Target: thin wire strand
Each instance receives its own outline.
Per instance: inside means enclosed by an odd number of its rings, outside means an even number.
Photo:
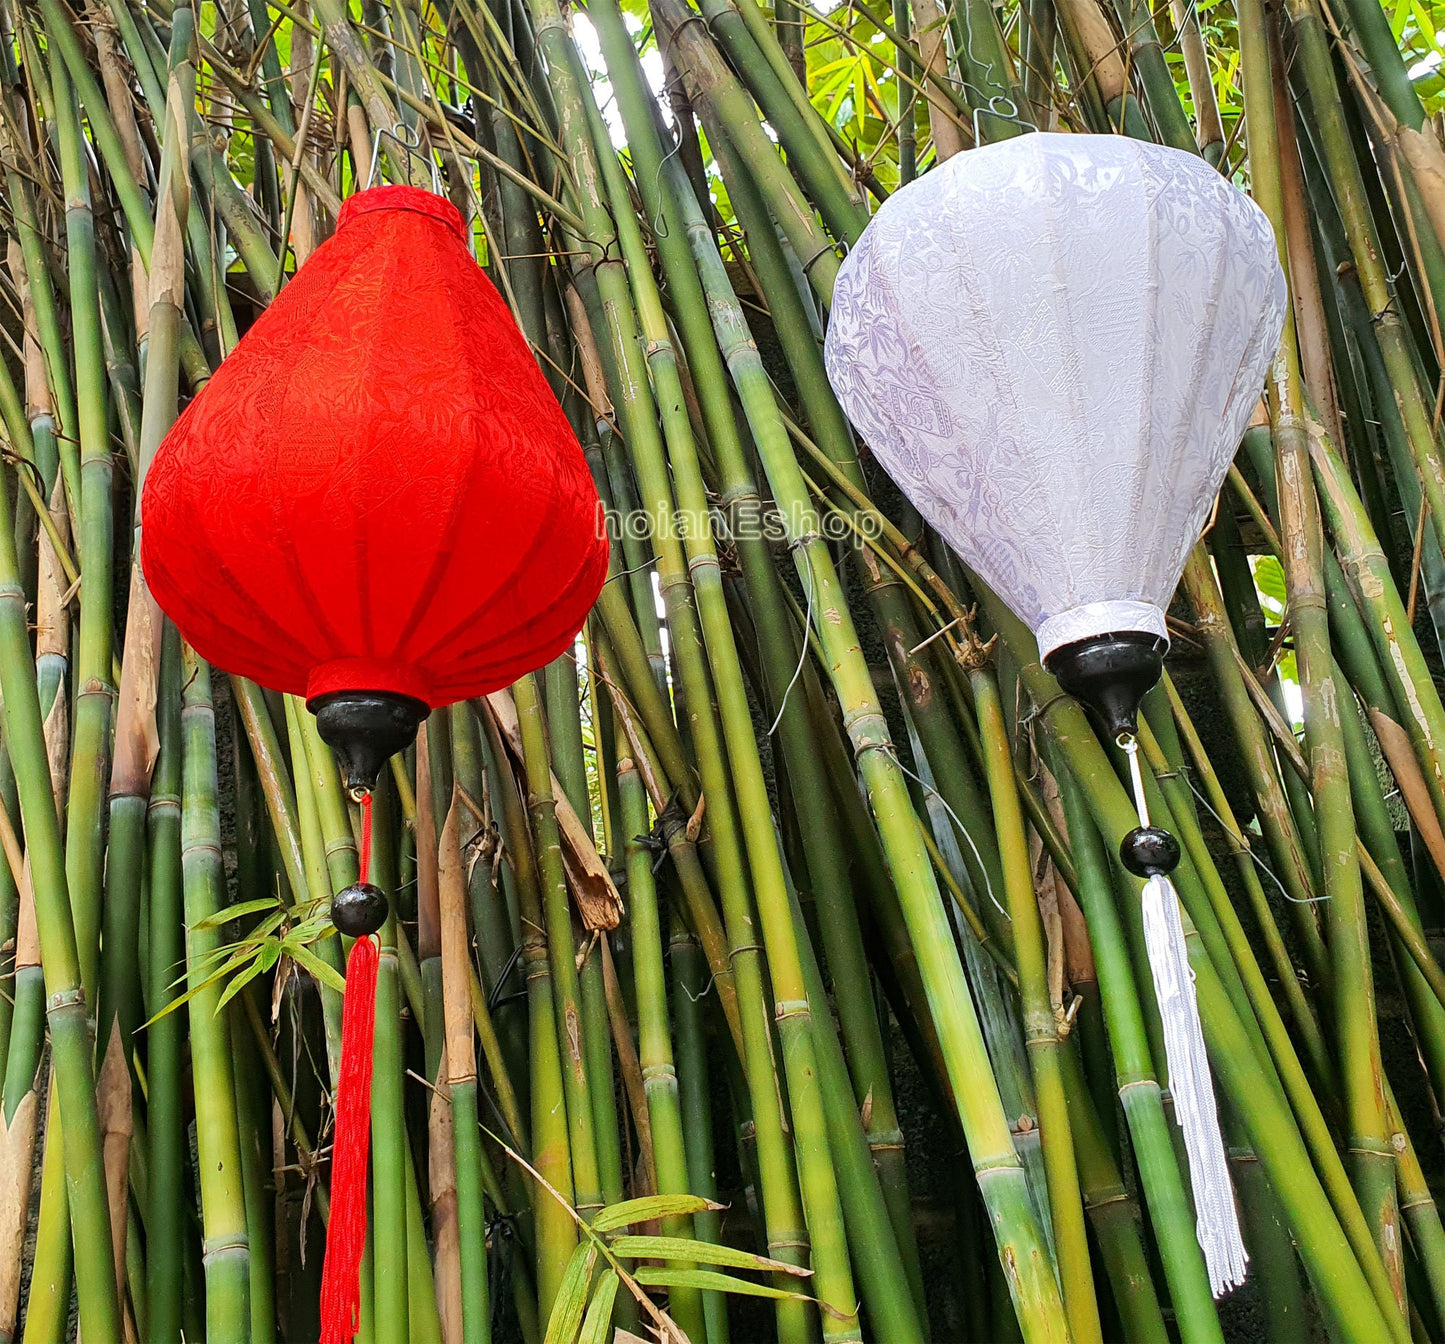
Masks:
[[[1270,878],[1285,900],[1291,903],[1305,905],[1320,903],[1332,899],[1328,893],[1313,898],[1296,898],[1285,887],[1280,879],[1245,839],[1242,847],[1256,866]],[[1208,799],[1193,782],[1189,772],[1186,768],[1180,772],[1192,793],[1229,835],[1230,827],[1210,803]]]
[[[904,765],[898,755],[896,745],[890,743],[886,749],[902,772],[920,785],[927,793],[938,801],[969,845],[982,873],[986,892],[996,910],[1011,923],[1009,912],[999,902],[993,890],[987,868],[978,849],[969,832],[942,794],[932,785]]]
[[[812,564],[806,545],[816,538],[816,533],[799,539],[795,546],[804,559],[807,569],[807,601],[801,641],[801,652],[797,666],[781,700],[776,717],[768,731],[768,737],[773,736],[780,724],[787,707],[789,698],[801,674],[807,658],[809,646],[808,635],[811,624],[815,584]]]

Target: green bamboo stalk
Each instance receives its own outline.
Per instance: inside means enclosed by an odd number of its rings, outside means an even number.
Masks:
[[[696,806],[699,794],[694,770],[688,759],[676,726],[664,701],[664,689],[660,688],[645,641],[632,617],[625,594],[610,573],[595,608],[605,626],[619,671],[628,688],[628,696],[642,720],[666,774],[678,790],[682,804],[690,810]],[[652,607],[654,624],[656,617],[655,602]]]
[[[646,263],[635,215],[623,211],[619,168],[612,154],[599,155],[609,188],[666,435],[677,505],[668,489],[661,445],[655,435],[632,438],[631,451],[644,501],[655,522],[655,539],[664,594],[686,573],[691,576],[722,726],[773,986],[774,1017],[781,1040],[802,1199],[812,1247],[813,1287],[822,1305],[825,1338],[860,1338],[835,1173],[829,1158],[825,1116],[818,1087],[811,1018],[754,729],[710,530],[707,500],[664,313]],[[671,521],[676,514],[685,519],[686,562]],[[594,140],[601,118],[594,113]]]
[[[1325,888],[1334,986],[1334,1008],[1354,1183],[1403,1308],[1403,1266],[1400,1259],[1393,1159],[1384,1114],[1382,1070],[1351,797],[1339,716],[1340,699],[1330,652],[1327,611],[1323,589],[1323,539],[1319,505],[1309,468],[1309,450],[1292,316],[1287,312],[1282,348],[1267,390],[1277,462],[1281,535],[1302,692]],[[1241,14],[1241,59],[1250,111],[1249,141],[1255,196],[1274,223],[1283,265],[1287,265],[1276,130],[1262,7],[1250,0]],[[1307,70],[1323,54],[1323,35],[1317,16],[1292,8]],[[1332,109],[1320,106],[1321,87],[1314,85],[1315,111],[1328,128]]]
[[[850,1080],[838,1035],[829,1016],[820,1013],[812,1019],[816,1051],[829,1131],[830,1147],[837,1168],[844,1215],[850,1227],[872,1229],[850,1242],[870,1322],[880,1337],[899,1342],[926,1339],[926,1319],[916,1302],[896,1236],[892,1235],[891,1215],[868,1137],[859,1114],[851,1103]],[[810,998],[826,1002],[822,975],[810,941],[805,936],[806,926],[796,892],[790,885],[792,913],[797,928],[804,975]]]
[[[297,724],[304,740],[312,794],[315,799],[325,852],[325,860],[333,894],[358,879],[358,847],[347,810],[343,786],[334,756],[321,738],[314,715],[298,712],[296,716]]]
[[[807,1243],[775,1079],[760,960],[748,898],[748,886],[722,740],[711,709],[713,701],[686,570],[674,535],[671,546],[659,549],[659,564],[668,568],[661,585],[704,785],[738,990],[746,1069],[763,1177],[762,1188],[769,1255],[800,1262]],[[619,262],[608,260],[594,266],[598,285],[604,294],[613,352],[624,394],[620,400],[625,431],[636,462],[640,444],[646,444],[654,464],[662,458],[660,436],[636,339],[632,303]],[[540,50],[549,53],[549,71],[558,105],[571,123],[568,144],[579,180],[597,181],[598,173],[574,51],[552,0],[541,0],[534,6]],[[611,219],[600,200],[585,206],[592,257],[607,258],[614,230]],[[800,1302],[781,1298],[777,1305],[780,1338],[790,1342],[801,1337],[806,1324]],[[653,512],[654,527],[670,519],[670,511]]]
[[[445,1078],[453,1116],[453,1141],[455,1157],[463,1344],[490,1344],[491,1327],[482,1182],[482,1156],[477,1106],[477,1079],[470,995],[472,975],[466,917],[466,886],[460,840],[460,801],[454,793],[440,840],[439,873],[444,968],[445,1050]],[[458,712],[471,713],[464,704]]]
[[[1329,961],[1313,903],[1316,895],[1314,880],[1292,812],[1276,769],[1267,733],[1263,731],[1238,666],[1240,656],[1206,555],[1197,549],[1186,564],[1181,588],[1189,597],[1208,660],[1239,750],[1238,757],[1248,776],[1258,818],[1274,859],[1275,871],[1290,899],[1290,912],[1312,980],[1324,986],[1331,982]]]
[[[530,1032],[532,1165],[550,1185],[570,1199],[573,1189],[568,1120],[540,889],[526,812],[509,769],[502,740],[490,713],[483,708],[479,714],[493,761],[492,797],[497,800],[506,848],[516,880],[523,924],[521,952],[528,993]],[[537,1308],[540,1318],[548,1320],[578,1235],[569,1213],[540,1189],[533,1189],[532,1211],[536,1229]]]
[[[1438,1318],[1445,1302],[1445,1232],[1439,1212],[1400,1114],[1392,1090],[1387,1095],[1391,1127],[1404,1141],[1398,1148],[1397,1176],[1398,1194],[1402,1215],[1409,1230],[1415,1255],[1429,1288],[1431,1300]]]
[[[369,1224],[372,1247],[372,1283],[375,1338],[378,1344],[402,1344],[410,1339],[414,1322],[409,1247],[409,1200],[415,1198],[404,1106],[405,1067],[400,1019],[401,996],[398,951],[401,934],[393,896],[382,933],[375,1006],[374,1069],[371,1102],[372,1217]],[[373,831],[370,872],[363,877],[390,894],[397,890],[397,844],[389,806],[389,789],[381,788],[373,804]]]
[[[232,676],[230,682],[234,705],[241,716],[258,773],[286,879],[296,901],[321,899],[323,892],[312,893],[300,837],[296,796],[268,705],[260,688],[248,679]],[[330,1077],[334,1082],[339,1072],[341,1033],[341,997],[330,984],[319,983]],[[325,939],[317,947],[317,954],[340,974],[343,954],[337,940]]]
[[[612,1055],[612,1038],[607,1009],[601,956],[594,941],[579,971],[579,987],[581,996],[583,1044],[587,1057],[587,1070],[598,1156],[600,1188],[605,1205],[618,1202],[624,1197],[622,1154]]]
[[[679,1102],[677,1074],[673,1059],[662,951],[662,936],[650,847],[645,842],[648,830],[646,794],[638,772],[630,758],[623,756],[617,766],[627,861],[627,891],[633,941],[633,968],[636,981],[639,1059],[642,1067],[659,1194],[690,1193],[687,1151]],[[695,1290],[674,1287],[669,1294],[669,1313],[693,1340],[709,1339],[701,1294]],[[676,1216],[663,1221],[664,1236],[692,1237],[692,1217]],[[696,1133],[692,1142],[702,1144],[706,1136]]]
[[[754,97],[788,153],[789,166],[799,177],[833,235],[842,242],[854,243],[867,222],[866,206],[855,182],[846,174],[828,139],[817,132],[817,114],[806,99],[793,96],[799,84],[791,68],[783,75],[774,68],[750,31],[740,7],[726,0],[703,0],[700,8],[711,32]]]
[[[110,684],[113,633],[111,615],[112,543],[111,482],[105,366],[96,278],[97,264],[88,175],[79,117],[65,60],[54,60],[51,69],[57,112],[57,131],[66,198],[66,230],[79,417],[81,495],[77,537],[83,578],[66,848],[66,869],[84,985],[92,1002],[97,995],[104,863],[102,813],[104,805],[114,689]]]
[[[1223,1340],[1204,1264],[1195,1236],[1189,1195],[1176,1158],[1145,1031],[1144,1019],[1119,914],[1112,896],[1108,861],[1100,835],[1087,811],[1082,786],[1065,763],[1056,759],[1054,765],[1080,882],[1076,893],[1087,923],[1098,972],[1118,1090],[1176,1318],[1185,1340]]]
[[[234,1059],[238,1129],[241,1145],[241,1169],[248,1238],[250,1336],[252,1344],[266,1344],[277,1339],[276,1265],[266,1189],[272,1176],[270,1132],[271,1098],[251,1037],[243,1024],[244,1008],[233,1000],[226,1010],[230,1018],[230,1038]],[[254,987],[249,986],[241,992],[248,997],[254,996]]]
[[[1351,144],[1329,51],[1329,38],[1314,0],[1289,0],[1287,10],[1298,49],[1298,69],[1309,93],[1314,137],[1328,172],[1353,254],[1357,275],[1370,310],[1372,323],[1430,508],[1431,520],[1437,540],[1445,546],[1445,464],[1425,393],[1421,390],[1398,307],[1393,301],[1381,253],[1381,238],[1370,215],[1360,166]],[[1249,116],[1258,123],[1266,120],[1257,104]]]
[[[792,546],[801,582],[814,593],[814,611],[838,612],[838,621],[819,621],[817,631],[844,714],[849,736],[870,797],[931,1003],[975,1168],[993,1216],[1001,1255],[1007,1247],[1011,1265],[1010,1288],[1027,1340],[1065,1332],[1062,1308],[1037,1223],[1029,1206],[1023,1172],[1013,1148],[996,1088],[980,1088],[979,1079],[990,1076],[979,1028],[940,907],[939,896],[908,793],[828,551],[819,536],[812,505],[790,449],[768,383],[715,249],[693,232],[689,232],[720,345],[738,391]]]
[[[967,91],[977,115],[978,139],[986,143],[1024,134],[1031,120],[1031,108],[1024,96],[1013,58],[1000,27],[1000,20],[991,5],[966,0],[963,5],[953,8],[950,15],[955,36],[955,59],[968,83]]]
[[[1379,667],[1383,669],[1404,726],[1409,733],[1439,817],[1445,814],[1445,706],[1431,677],[1387,561],[1338,451],[1321,426],[1311,420],[1307,424],[1310,457],[1325,522],[1341,554],[1342,566],[1374,645]]]
[[[712,980],[740,1060],[746,1056],[736,981],[726,933],[689,828],[673,800],[674,785],[657,757],[652,741],[634,713],[632,705],[625,690],[606,635],[597,630],[594,638],[599,674],[604,681],[631,757],[644,777],[679,883],[688,916],[709,964]],[[643,671],[641,685],[652,684]]]
[[[1064,1047],[1049,996],[1043,926],[1033,885],[1027,840],[998,687],[991,670],[981,666],[970,670],[970,680],[987,758],[989,782],[1013,932],[1013,949],[1018,968],[1025,1037],[1037,1097],[1052,1224],[1065,1306],[1074,1342],[1102,1341],[1061,1057]]]
[[[112,1018],[119,1021],[128,1057],[140,1016],[139,934],[146,819],[153,762],[150,716],[160,657],[162,619],[139,568],[139,511],[137,507],[132,540],[132,576],[126,628],[127,647],[120,684],[120,711],[110,783],[110,821],[105,869],[106,893],[98,1040],[108,1037]],[[152,250],[148,295],[148,350],[137,459],[142,476],[176,416],[179,367],[178,339],[184,308],[184,230],[189,208],[189,179],[184,168],[184,134],[173,109],[194,102],[194,77],[188,59],[192,29],[186,21],[191,11],[182,10],[172,25],[171,113],[160,165],[156,240]]]
[[[149,830],[149,880],[148,965],[151,1007],[157,1017],[146,1028],[147,1114],[150,1141],[146,1257],[146,1294],[152,1338],[162,1344],[176,1344],[182,1333],[182,1268],[185,1221],[172,1215],[184,1199],[184,1123],[182,1078],[185,1018],[178,1012],[164,1010],[179,997],[186,952],[183,936],[184,912],[181,848],[181,660],[179,635],[167,621],[163,637],[157,703],[158,751],[147,810]]]
[[[1203,849],[1203,840],[1192,812],[1175,802],[1171,812],[1161,815],[1161,822],[1175,829],[1191,854],[1204,858],[1199,870],[1214,881],[1204,883],[1235,963],[1241,975],[1254,1013],[1267,1040],[1269,1055],[1274,1061],[1286,1095],[1290,1100],[1318,1166],[1327,1170],[1338,1166],[1335,1149],[1327,1134],[1323,1118],[1298,1061],[1291,1036],[1286,1029],[1227,896]],[[1145,725],[1141,725],[1141,738],[1155,771],[1165,770],[1160,782],[1166,793],[1181,789],[1177,766],[1163,758]],[[1321,1077],[1326,1090],[1337,1091],[1339,1083],[1330,1060],[1323,1059]],[[1343,1170],[1332,1172],[1335,1190],[1346,1184]],[[1358,1218],[1358,1208],[1340,1216]]]
[[[57,1081],[52,1073],[47,1111],[36,1248],[32,1265],[30,1294],[24,1324],[24,1338],[42,1344],[65,1344],[68,1334],[74,1262]]]
[[[708,1084],[708,1064],[703,1022],[703,1006],[711,977],[705,974],[706,962],[697,942],[675,916],[669,940],[673,988],[672,1003],[676,1034],[676,1062],[678,1101],[684,1132],[710,1138],[713,1132],[711,1099]],[[717,1193],[712,1142],[686,1143],[689,1190],[715,1202]],[[726,1298],[721,1293],[707,1292],[703,1296],[707,1340],[712,1344],[730,1344]],[[721,1240],[721,1221],[718,1212],[711,1210],[693,1215],[694,1233],[699,1239],[715,1243]]]
[[[1396,119],[1417,131],[1424,125],[1425,114],[1392,29],[1383,9],[1353,0],[1346,0],[1344,7],[1353,36],[1362,46],[1381,95]]]
[[[1164,55],[1152,12],[1139,0],[1115,0],[1115,10],[1129,45],[1130,61],[1137,71],[1147,105],[1162,143],[1192,153],[1200,152],[1193,130],[1183,109],[1175,82]]]
[[[623,1198],[622,1154],[619,1141],[610,1029],[607,1016],[601,959],[594,948],[584,961],[579,974],[582,1011],[582,1029],[597,1148],[600,1187],[605,1204],[617,1202]],[[544,683],[551,764],[569,803],[590,834],[592,810],[588,789],[582,735],[576,658],[569,652],[560,656],[541,673]]]
[[[1200,996],[1200,1013],[1215,1075],[1245,1124],[1251,1141],[1285,1209],[1302,1258],[1324,1308],[1336,1319],[1354,1318],[1357,1329],[1370,1317],[1380,1337],[1402,1338],[1404,1327],[1382,1259],[1307,1085],[1299,1096],[1305,1111],[1299,1118],[1311,1140],[1310,1153],[1322,1169],[1319,1175],[1299,1156],[1307,1150],[1275,1076],[1258,1054],[1255,1043],[1237,1015],[1219,977],[1195,938],[1190,952]],[[987,597],[984,602],[1019,663],[1023,679],[1035,703],[1051,706],[1043,722],[1064,763],[1076,778],[1102,835],[1120,838],[1138,822],[1134,807],[1079,708],[1058,692],[1056,682],[1039,665],[1031,636],[995,598]],[[1225,1053],[1243,1049],[1243,1056],[1225,1061]]]
[[[182,650],[184,677],[181,717],[181,848],[186,924],[186,959],[191,997],[187,1005],[195,1098],[206,1283],[206,1329],[208,1341],[250,1342],[249,1245],[228,1015],[217,1011],[223,984],[207,982],[203,959],[220,949],[223,935],[216,919],[224,907],[224,892],[217,793],[215,718],[212,704],[209,667],[186,646]]]
[[[485,755],[475,714],[469,706],[452,714],[452,745],[455,779],[471,809],[474,803],[481,806],[487,830],[482,834],[470,878],[471,913],[480,965],[481,983],[489,995],[500,994],[514,963],[515,944],[504,896],[491,863],[498,843],[485,778]],[[506,1073],[512,1078],[525,1078],[523,1015],[499,1006],[495,1015],[497,1035]]]
[[[576,1208],[586,1218],[603,1206],[595,1127],[581,1023],[580,983],[575,957],[576,943],[562,860],[549,765],[546,726],[534,678],[521,678],[512,689],[524,746],[528,804],[538,864],[554,1000],[555,1026],[562,1063]]]
[[[1168,1337],[1143,1240],[1136,1220],[1137,1214],[1098,1114],[1088,1097],[1089,1085],[1077,1050],[1066,1048],[1061,1053],[1061,1065],[1070,1099],[1069,1112],[1084,1204],[1107,1271],[1113,1299],[1127,1344],[1162,1344]]]
[[[426,723],[421,726],[415,749],[416,812],[414,829],[416,870],[417,951],[424,1009],[423,1015],[424,1067],[428,1079],[437,1079],[443,1053],[441,936],[438,879],[438,835],[440,823],[435,810],[437,791],[431,767],[430,741],[435,728],[438,736],[450,737],[445,711],[434,710]]]
[[[284,699],[284,712],[291,763],[291,777],[295,785],[294,795],[304,872],[303,904],[334,892],[326,854],[326,844],[320,820],[317,794],[311,774],[309,754],[301,726],[302,719],[307,716],[304,705],[297,696],[287,695]],[[349,822],[346,829],[350,836]]]
[[[76,932],[72,917],[25,614],[25,597],[14,552],[14,526],[7,486],[0,483],[0,686],[3,690],[6,738],[15,771],[31,869],[57,1092],[69,1139],[64,1145],[66,1182],[75,1226],[85,1229],[76,1266],[82,1326],[93,1338],[119,1338],[120,1324],[91,1058],[92,1053]]]
[[[1423,933],[1408,871],[1387,807],[1364,726],[1358,712],[1350,713],[1352,706],[1344,706],[1341,713],[1352,792],[1360,840],[1378,866],[1400,908],[1416,932]],[[1396,934],[1396,946],[1406,951],[1404,956],[1397,955],[1397,973],[1409,1004],[1413,1033],[1432,1086],[1441,1087],[1442,1048],[1445,1044],[1445,1010],[1431,989],[1428,978]]]
[[[830,301],[839,263],[838,255],[754,114],[749,97],[702,30],[687,22],[690,11],[678,0],[655,0],[650,6],[660,34],[666,34],[672,55],[686,81],[695,107],[699,109],[713,145],[727,137],[765,191],[783,203],[777,211],[777,221],[795,250],[812,287],[825,306]]]
[[[909,52],[909,43],[895,42],[896,62],[899,75],[898,88],[898,160],[899,184],[904,185],[917,178],[916,90],[914,86],[918,76]],[[892,21],[896,34],[908,34],[912,29],[908,0],[892,0]]]
[[[62,337],[61,321],[44,252],[45,242],[37,225],[30,182],[19,169],[9,133],[0,133],[0,155],[4,162],[8,203],[21,245],[24,267],[49,394],[53,398],[55,417],[47,428],[64,475],[66,495],[72,517],[79,515],[79,463],[76,441],[78,418],[69,360],[62,355],[67,348]],[[46,476],[47,454],[41,454],[40,445],[48,440],[44,435],[37,437],[32,433],[37,453],[37,462],[48,485],[53,485],[53,473]],[[36,394],[27,386],[27,394],[33,398]]]
[[[1191,759],[1204,784],[1209,806],[1225,832],[1235,856],[1240,877],[1248,894],[1251,908],[1294,1024],[1317,1077],[1327,1076],[1329,1055],[1315,1014],[1300,984],[1257,873],[1247,837],[1239,827],[1217,775],[1172,682],[1166,677],[1164,684],[1176,724],[1188,745]],[[1228,918],[1221,918],[1221,923],[1229,928]]]
[[[145,192],[132,171],[124,143],[111,114],[104,93],[89,66],[63,0],[44,0],[42,7],[45,30],[59,57],[52,62],[52,78],[58,91],[62,81],[72,82],[125,216],[134,246],[145,266],[149,267],[155,229]],[[180,337],[182,363],[193,387],[203,383],[210,374],[205,356],[188,325]],[[84,416],[85,378],[77,367],[76,379],[77,395]],[[156,69],[166,65],[164,53],[157,50]],[[63,98],[56,103],[63,112]],[[84,432],[82,427],[82,456],[84,451]]]

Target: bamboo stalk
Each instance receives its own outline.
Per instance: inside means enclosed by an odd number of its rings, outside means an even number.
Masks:
[[[569,1196],[573,1186],[567,1112],[541,900],[526,811],[507,765],[501,737],[489,712],[480,715],[495,769],[492,779],[492,796],[500,801],[500,813],[519,893],[523,933],[521,952],[528,992],[530,1057],[532,1069],[531,1101],[532,1165],[548,1184]],[[536,1227],[537,1309],[543,1319],[549,1316],[578,1235],[566,1210],[546,1197],[532,1200]]]
[[[1323,543],[1319,505],[1308,464],[1308,445],[1293,321],[1287,314],[1282,348],[1267,388],[1276,455],[1282,543],[1304,702],[1314,798],[1326,892],[1336,1020],[1354,1182],[1403,1310],[1403,1265],[1400,1259],[1392,1155],[1385,1123],[1381,1059],[1348,777],[1344,769],[1344,749],[1323,587]],[[1251,7],[1241,28],[1241,51],[1247,96],[1252,92],[1250,144],[1257,198],[1276,226],[1282,262],[1286,263],[1274,107],[1260,105],[1269,75],[1262,14]],[[1294,15],[1308,63],[1316,29]]]
[[[1051,1005],[1045,967],[1044,931],[1029,865],[1029,855],[997,684],[989,668],[971,668],[970,680],[987,757],[990,789],[1014,937],[1013,948],[1018,967],[1025,1037],[1039,1107],[1044,1162],[1048,1173],[1048,1195],[1064,1300],[1073,1341],[1102,1340],[1084,1220],[1084,1213],[1065,1088],[1059,1025]]]
[[[216,1341],[250,1341],[249,1242],[242,1182],[241,1153],[228,1016],[217,1011],[223,987],[206,981],[201,959],[221,948],[221,933],[216,920],[223,907],[223,878],[216,776],[216,742],[209,667],[185,645],[182,650],[184,680],[181,715],[181,855],[186,923],[186,958],[191,996],[187,1006],[198,1125],[199,1179],[205,1248],[207,1338]]]
[[[659,1194],[687,1194],[690,1189],[687,1154],[670,1033],[662,952],[660,919],[652,868],[652,852],[642,841],[648,829],[645,791],[635,766],[625,755],[618,762],[619,791],[627,856],[629,906],[635,943],[633,963],[637,984],[639,1054],[651,1128]],[[669,1293],[669,1312],[691,1339],[709,1339],[701,1293],[680,1287]],[[664,1234],[673,1237],[692,1237],[692,1219],[682,1214],[663,1221]],[[702,1136],[695,1134],[693,1142],[702,1143]],[[685,1262],[677,1262],[676,1267],[687,1268]]]
[[[822,1307],[824,1338],[860,1339],[835,1173],[830,1160],[812,1036],[811,1017],[776,837],[767,805],[766,785],[709,527],[705,491],[661,303],[641,253],[642,241],[633,216],[618,211],[617,220],[663,422],[677,505],[667,488],[660,450],[650,460],[642,455],[647,448],[662,449],[655,439],[633,440],[633,458],[649,510],[658,521],[659,564],[666,594],[670,574],[690,574],[713,683],[773,989],[773,1014],[782,1047],[800,1188],[811,1243],[814,1285]],[[686,564],[669,523],[676,510],[695,524],[683,529],[688,542]],[[617,162],[609,155],[602,161],[604,179],[610,177],[615,211],[620,204]]]
[[[184,1222],[164,1212],[178,1208],[184,1193],[183,1033],[185,1020],[179,1012],[164,1011],[177,1000],[186,951],[183,939],[183,878],[181,844],[181,654],[179,633],[168,622],[164,628],[157,698],[158,751],[147,810],[149,853],[148,971],[152,1012],[157,1015],[146,1028],[147,1108],[150,1148],[146,1296],[153,1339],[172,1344],[181,1337]]]
[[[467,1344],[490,1344],[491,1327],[481,1169],[480,1135],[477,1123],[477,1081],[470,995],[471,973],[466,919],[464,874],[461,865],[459,801],[454,794],[443,829],[439,861],[441,905],[445,1027],[445,1073],[452,1111],[455,1154],[461,1320],[460,1338]]]

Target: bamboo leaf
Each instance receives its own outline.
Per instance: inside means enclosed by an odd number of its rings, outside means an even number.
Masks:
[[[216,1011],[219,1013],[243,988],[263,970],[259,956],[248,967],[233,976],[217,1003]]]
[[[340,992],[344,992],[345,984],[343,977],[303,945],[293,944],[288,940],[281,946],[283,950],[308,971],[320,982]]]
[[[279,904],[275,898],[268,897],[254,899],[226,907],[198,922],[192,927],[199,929],[218,927],[243,916],[263,910],[273,909]]]
[[[725,1207],[700,1196],[688,1194],[661,1194],[624,1201],[604,1208],[592,1222],[593,1231],[607,1232],[636,1223],[664,1218],[721,1209]]]
[[[807,1295],[784,1290],[710,1270],[682,1270],[640,1265],[633,1275],[643,1285],[651,1286],[691,1288],[774,1299],[812,1301]]]
[[[615,1270],[608,1266],[599,1279],[597,1288],[588,1307],[577,1344],[606,1344],[614,1305],[620,1281]]]
[[[760,1256],[740,1249],[686,1238],[658,1236],[621,1236],[612,1241],[611,1248],[617,1255],[631,1258],[656,1259],[714,1264],[763,1272],[782,1273],[803,1277],[812,1273],[809,1269]]]
[[[224,973],[219,970],[207,976],[181,994],[152,1016],[142,1027],[148,1027],[168,1014],[186,1005],[196,996],[215,984],[219,980],[224,978]],[[184,976],[176,982],[183,983]]]
[[[544,1344],[574,1344],[583,1321],[591,1278],[598,1254],[596,1242],[589,1240],[578,1245],[569,1262],[556,1296],[548,1323]]]

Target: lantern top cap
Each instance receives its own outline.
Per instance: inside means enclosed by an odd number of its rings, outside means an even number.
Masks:
[[[407,185],[383,185],[365,190],[349,197],[343,202],[338,218],[338,231],[363,214],[380,211],[408,211],[426,216],[443,224],[464,244],[468,239],[462,215],[450,201],[429,191]]]

